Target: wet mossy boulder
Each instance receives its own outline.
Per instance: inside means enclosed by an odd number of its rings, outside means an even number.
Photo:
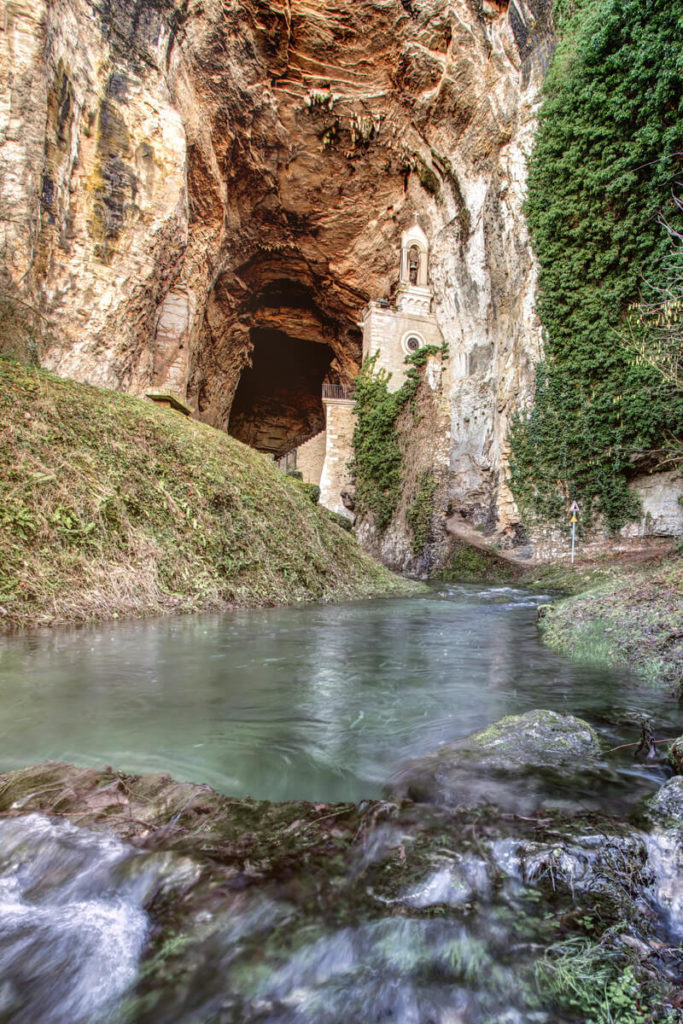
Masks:
[[[683,775],[677,775],[667,781],[652,798],[647,801],[646,810],[647,820],[652,824],[663,827],[683,829]]]
[[[683,775],[683,736],[679,736],[668,749],[667,754],[667,758],[671,767],[676,775]]]
[[[427,756],[409,761],[397,772],[391,790],[393,795],[407,797],[419,802],[450,806],[468,806],[489,802],[513,809],[531,806],[556,796],[561,803],[562,794],[586,776],[609,775],[609,769],[601,760],[601,747],[596,733],[588,723],[572,715],[545,710],[536,710],[521,715],[507,716],[484,730],[451,744],[446,744]]]
[[[586,1000],[603,1001],[606,984],[632,964],[642,1007],[667,1007],[666,998],[677,996],[681,964],[678,948],[663,948],[660,925],[664,913],[675,930],[683,919],[679,881],[683,836],[651,836],[602,814],[501,814],[497,808],[448,809],[405,802],[363,801],[360,805],[234,800],[202,785],[179,782],[165,775],[143,776],[50,763],[0,775],[0,823],[27,837],[20,857],[33,864],[29,839],[65,817],[79,826],[82,838],[67,830],[65,843],[79,858],[97,842],[82,827],[123,838],[129,850],[116,866],[114,882],[140,890],[140,878],[147,878],[143,905],[151,926],[136,981],[117,1020],[146,1024],[185,1024],[189,1021],[241,1022],[292,1021],[308,1024],[377,1020],[549,1022],[578,1020],[572,991],[559,1008],[556,978],[576,968],[596,981]],[[585,722],[539,712],[506,720],[466,741],[494,764],[511,724],[526,721],[527,762],[547,764],[554,755],[545,742],[573,722],[581,735]],[[65,862],[58,847],[56,859],[50,849],[45,886],[62,883]],[[91,859],[83,859],[88,899],[95,899],[102,876]],[[598,749],[590,734],[572,748],[578,757]],[[17,860],[5,845],[5,859],[14,877]],[[32,997],[36,990],[32,974],[21,980]],[[503,763],[523,763],[508,752]]]
[[[475,752],[480,762],[491,768],[513,771],[531,767],[550,767],[600,757],[601,749],[597,734],[587,722],[572,715],[546,710],[535,710],[525,714],[507,716],[483,730],[467,738],[464,742],[468,748]]]

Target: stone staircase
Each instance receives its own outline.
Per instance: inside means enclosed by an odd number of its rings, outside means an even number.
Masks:
[[[319,484],[325,455],[326,443],[326,430],[323,429],[316,434],[291,448],[287,453],[276,460],[276,464],[285,472],[294,471],[301,472],[304,482]]]

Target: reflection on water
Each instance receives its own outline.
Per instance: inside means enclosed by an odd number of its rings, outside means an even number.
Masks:
[[[469,733],[507,714],[542,707],[576,713],[598,723],[615,742],[632,737],[640,713],[654,713],[661,728],[680,728],[677,707],[626,676],[571,664],[542,647],[537,634],[536,605],[545,599],[521,590],[453,585],[419,598],[267,610],[50,632],[3,640],[0,646],[0,697],[3,713],[0,735],[0,769],[53,758],[89,765],[112,764],[127,771],[165,771],[178,778],[209,783],[227,794],[276,799],[346,800],[378,795],[397,762]]]

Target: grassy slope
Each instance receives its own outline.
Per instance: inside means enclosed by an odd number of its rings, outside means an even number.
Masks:
[[[350,598],[410,590],[414,586],[391,574],[362,552],[352,536],[330,521],[324,510],[314,506],[305,490],[273,467],[269,460],[221,432],[131,396],[82,385],[0,360],[0,629],[153,613]]]
[[[544,590],[557,591],[569,597],[591,591],[609,583],[615,583],[632,568],[612,556],[604,555],[591,559],[583,559],[572,566],[568,561],[538,563],[523,573],[520,579],[522,584],[536,590]]]
[[[680,691],[683,686],[683,557],[672,557],[644,567],[615,564],[611,570],[587,570],[578,577],[589,588],[546,609],[541,624],[544,640],[553,648],[577,658],[612,665],[627,665],[652,681]]]

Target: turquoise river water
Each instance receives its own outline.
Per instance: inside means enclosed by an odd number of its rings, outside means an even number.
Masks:
[[[539,640],[536,606],[549,598],[514,588],[449,585],[417,598],[263,610],[43,632],[0,640],[0,770],[52,758],[90,766],[110,765],[134,772],[167,772],[179,779],[207,783],[229,795],[269,799],[352,800],[378,796],[396,764],[481,728],[505,715],[542,707],[585,716],[616,743],[636,738],[642,715],[653,716],[663,736],[683,725],[678,704],[629,674],[575,665],[549,651]]]

